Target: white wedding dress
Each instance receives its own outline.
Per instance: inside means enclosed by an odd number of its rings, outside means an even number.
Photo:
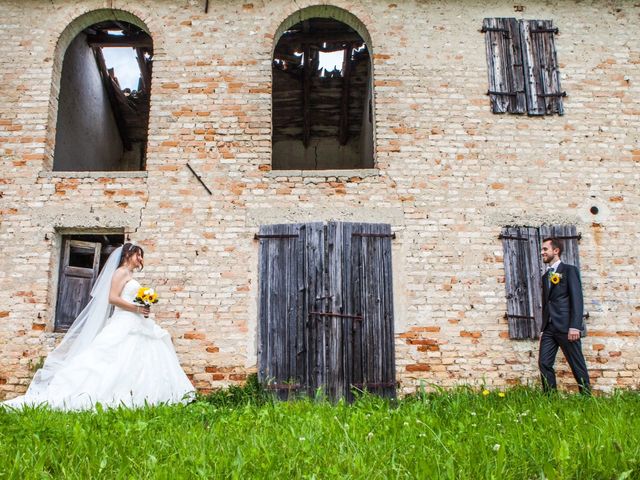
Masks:
[[[44,387],[30,388],[25,395],[5,402],[5,406],[18,408],[27,405],[45,404],[54,409],[69,410],[80,410],[93,409],[98,402],[104,407],[136,407],[166,403],[186,402],[193,398],[195,391],[180,365],[169,334],[149,318],[115,307],[112,315],[90,343],[56,370]],[[138,282],[132,279],[125,284],[120,297],[132,303],[140,286]]]

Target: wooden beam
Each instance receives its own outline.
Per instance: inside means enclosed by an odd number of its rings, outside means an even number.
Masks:
[[[311,79],[313,73],[313,67],[310,56],[311,49],[308,44],[304,46],[303,81],[303,96],[302,100],[303,104],[303,144],[306,149],[309,146],[311,125],[310,110]]]
[[[364,41],[357,33],[343,33],[333,34],[324,32],[316,33],[303,33],[296,32],[289,34],[283,34],[277,44],[310,44],[321,45],[326,42],[328,46],[337,43],[341,44],[364,43]]]
[[[94,53],[107,95],[113,112],[116,125],[125,149],[128,151],[132,149],[132,145],[127,133],[126,125],[114,90],[113,83],[109,75],[108,71],[102,52],[100,48],[93,48]]]
[[[294,64],[300,65],[301,61],[301,57],[299,56],[294,55],[276,51],[274,55],[274,59],[284,60],[288,62],[290,62]]]
[[[133,37],[124,35],[122,36],[100,34],[87,36],[87,42],[92,47],[121,47],[144,48],[153,48],[152,38],[145,34]]]
[[[349,136],[349,111],[350,89],[351,67],[352,63],[351,58],[353,47],[350,45],[345,51],[342,72],[342,85],[340,105],[339,139],[339,143],[344,146],[348,142]]]
[[[146,92],[150,92],[151,75],[149,63],[145,57],[146,50],[140,48],[136,48],[136,57],[139,68],[141,73],[142,85],[142,89]]]

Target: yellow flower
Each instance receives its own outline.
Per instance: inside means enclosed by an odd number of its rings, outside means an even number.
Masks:
[[[490,391],[486,389],[485,388],[482,392],[482,395],[485,396],[489,395],[490,393]]]
[[[154,289],[146,287],[141,287],[138,291],[134,301],[141,304],[145,305],[149,305],[154,304],[158,302],[158,294]]]
[[[561,279],[561,275],[557,273],[554,273],[550,275],[550,282],[554,285],[560,284],[559,283]]]
[[[503,392],[499,392],[498,395],[499,397],[503,398],[507,395]]]

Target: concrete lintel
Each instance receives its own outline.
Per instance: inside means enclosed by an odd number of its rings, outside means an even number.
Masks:
[[[48,206],[44,208],[34,209],[32,213],[32,221],[38,226],[49,230],[74,229],[84,230],[89,229],[116,229],[123,228],[127,231],[132,231],[138,228],[140,224],[141,214],[140,208],[131,208],[126,210],[103,207],[103,208],[87,205],[78,207],[60,206]]]
[[[313,178],[324,181],[329,178],[346,179],[354,177],[364,178],[369,177],[376,177],[382,175],[379,169],[350,169],[348,170],[273,170],[265,173],[265,177],[276,178],[289,178],[293,177],[304,178]]]
[[[326,207],[320,207],[316,205],[312,208],[304,208],[297,206],[270,208],[252,208],[247,211],[247,226],[254,226],[273,224],[278,224],[335,221],[374,223],[388,223],[394,227],[405,226],[404,215],[402,208],[373,208],[331,205]]]
[[[148,171],[43,171],[38,174],[38,178],[46,178],[50,179],[57,178],[148,178]]]

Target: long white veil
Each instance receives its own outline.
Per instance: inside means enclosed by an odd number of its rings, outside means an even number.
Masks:
[[[122,247],[119,247],[111,253],[91,291],[91,298],[86,306],[77,317],[59,345],[49,354],[42,368],[37,371],[24,397],[36,399],[41,396],[46,396],[47,389],[51,381],[59,369],[74,357],[86,349],[102,329],[113,311],[109,301],[109,295],[112,278],[120,262]]]

